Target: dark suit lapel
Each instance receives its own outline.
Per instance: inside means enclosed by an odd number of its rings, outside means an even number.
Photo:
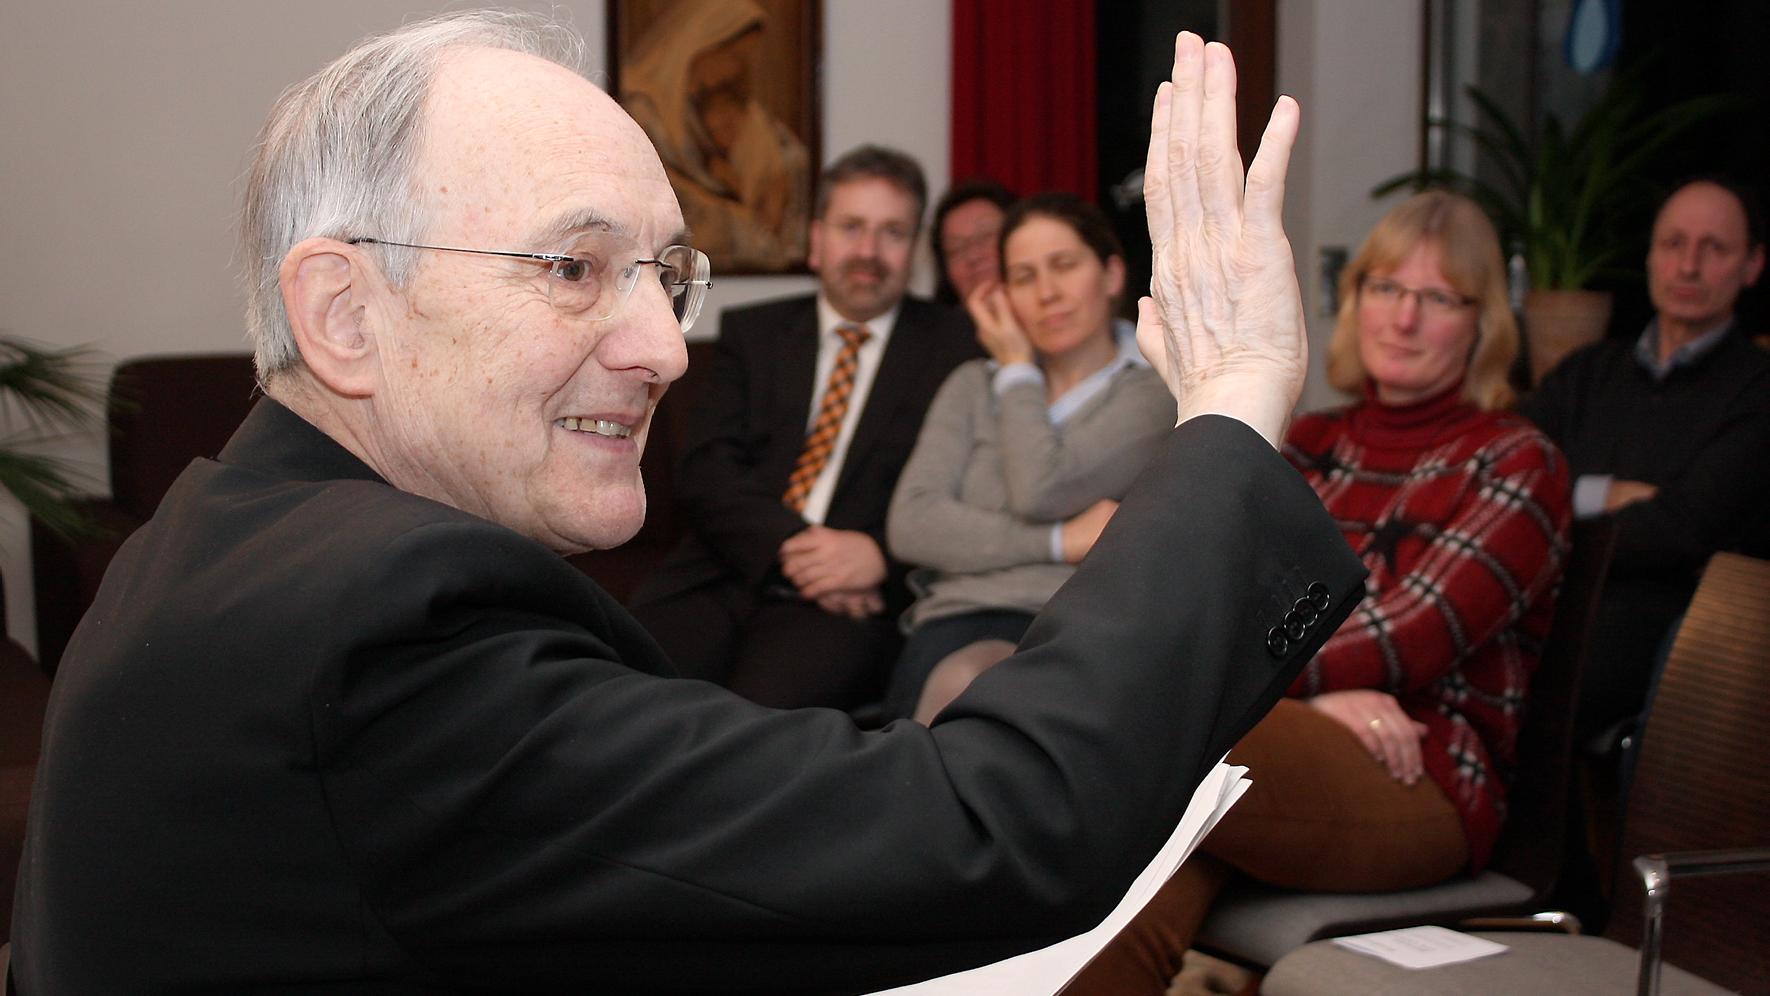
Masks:
[[[811,408],[824,386],[815,383],[819,342],[815,299],[811,299],[792,321],[781,330],[776,353],[771,357],[764,357],[762,362],[775,364],[777,368],[772,374],[780,388],[774,395],[775,410],[770,415],[778,448],[791,451],[788,468],[803,446]]]
[[[906,298],[885,350],[845,457],[834,494],[838,497],[848,488],[857,469],[894,420],[918,379],[924,375],[924,368],[930,354],[927,341],[932,332],[927,313],[918,304]]]

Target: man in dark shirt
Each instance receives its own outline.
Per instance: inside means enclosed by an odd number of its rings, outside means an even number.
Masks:
[[[1656,316],[1638,338],[1602,342],[1576,353],[1551,372],[1521,408],[1567,453],[1575,479],[1574,504],[1577,517],[1615,515],[1620,531],[1601,606],[1582,695],[1583,732],[1596,733],[1639,712],[1661,644],[1692,594],[1700,571],[1712,552],[1737,546],[1763,506],[1770,451],[1770,357],[1735,329],[1734,306],[1742,290],[1756,282],[1765,263],[1762,225],[1749,192],[1719,179],[1686,182],[1669,197],[1657,214],[1647,259],[1648,285]]]

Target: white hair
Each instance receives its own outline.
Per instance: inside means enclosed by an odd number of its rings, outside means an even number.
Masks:
[[[442,56],[450,48],[473,47],[507,49],[534,55],[581,73],[584,47],[581,37],[570,27],[547,16],[513,11],[485,10],[451,13],[419,21],[363,41],[316,74],[281,94],[262,130],[245,186],[240,233],[243,280],[248,299],[247,322],[260,382],[300,361],[279,288],[279,268],[288,251],[303,239],[373,237],[421,243],[427,223],[421,189],[414,176],[423,143],[424,105]],[[371,245],[393,285],[404,287],[416,263],[415,250]]]

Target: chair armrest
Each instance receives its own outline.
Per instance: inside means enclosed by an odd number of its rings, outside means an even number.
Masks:
[[[1576,936],[1582,934],[1582,923],[1575,914],[1565,911],[1544,911],[1524,916],[1504,917],[1478,917],[1466,918],[1458,922],[1459,929],[1470,930],[1561,931],[1567,934]]]
[[[1643,996],[1652,996],[1659,992],[1664,907],[1672,879],[1708,875],[1770,873],[1770,847],[1753,847],[1649,854],[1636,857],[1632,864],[1641,878],[1645,894],[1643,906],[1644,927],[1637,990]]]
[[[1642,855],[1635,858],[1633,864],[1650,896],[1658,883],[1672,878],[1703,875],[1728,874],[1744,874],[1770,872],[1770,847],[1715,849]]]

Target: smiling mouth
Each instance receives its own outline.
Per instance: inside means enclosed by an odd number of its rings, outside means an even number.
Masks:
[[[633,434],[633,428],[626,424],[610,420],[572,417],[568,417],[559,420],[554,423],[570,431],[590,433],[615,438],[628,438]]]

